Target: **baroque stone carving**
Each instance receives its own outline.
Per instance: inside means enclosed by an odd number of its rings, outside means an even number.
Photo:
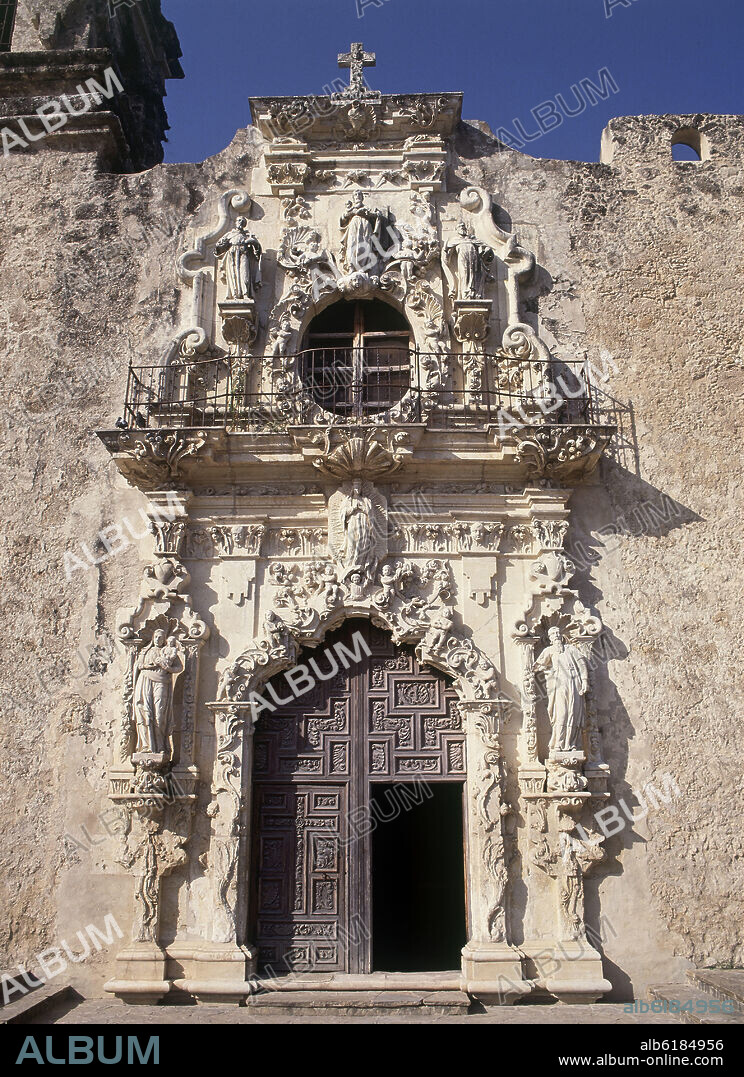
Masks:
[[[542,519],[535,518],[532,522],[532,530],[541,548],[545,550],[562,550],[569,526],[568,520]]]
[[[394,95],[391,103],[398,113],[413,125],[425,131],[433,126],[437,118],[448,106],[447,98],[442,96],[436,98],[429,95],[420,94],[411,96]],[[433,136],[427,135],[415,135],[406,140],[405,147],[409,148],[423,138],[426,142]]]
[[[517,445],[515,461],[520,464],[525,464],[529,475],[561,479],[574,479],[586,476],[595,468],[614,432],[614,427],[597,427],[542,425],[520,427],[510,432]]]
[[[344,578],[355,572],[361,573],[364,578],[371,578],[386,549],[387,519],[387,508],[385,500],[371,483],[356,479],[351,483],[346,483],[329,498],[329,548],[339,567]]]
[[[518,244],[516,236],[501,229],[494,222],[491,196],[480,187],[469,187],[460,193],[459,201],[463,209],[473,214],[473,225],[475,234],[479,241],[487,245],[504,265],[506,270],[507,328],[518,325],[534,336],[534,333],[529,326],[524,327],[519,318],[519,285],[530,277],[535,265],[534,256]],[[503,342],[505,347],[508,339],[506,335]]]
[[[236,227],[218,240],[214,247],[217,258],[221,257],[227,285],[227,300],[256,299],[256,290],[262,286],[261,269],[262,248],[257,238],[248,230],[248,219],[241,215],[236,222]]]
[[[548,629],[549,646],[543,650],[534,663],[533,671],[544,673],[548,686],[548,708],[552,727],[551,750],[565,752],[581,748],[580,740],[584,724],[584,696],[588,687],[588,664],[585,656],[579,648],[572,644],[564,642],[560,628],[554,626]]]
[[[449,288],[450,299],[481,300],[485,298],[484,294],[486,282],[491,279],[488,269],[494,259],[494,253],[491,247],[477,240],[463,222],[457,227],[457,238],[449,239],[445,245],[442,262]],[[451,265],[454,260],[456,268],[453,275]]]
[[[286,161],[281,163],[276,163],[269,165],[267,172],[270,183],[280,188],[289,187],[297,187],[302,188],[310,176],[310,166],[303,162]]]
[[[331,427],[321,433],[294,435],[294,440],[306,458],[325,476],[343,480],[362,478],[374,480],[397,470],[411,451],[409,432],[381,429],[347,429],[339,427]]]
[[[161,906],[161,880],[188,859],[183,847],[190,837],[192,805],[178,804],[168,810],[167,826],[161,813],[145,798],[132,808],[130,826],[119,862],[135,876],[135,915],[132,932],[132,941],[136,944],[148,944],[156,948],[159,943],[159,926]]]
[[[207,530],[219,555],[224,558],[236,554],[240,556],[258,556],[266,530],[266,524],[253,524],[249,525],[211,525]]]
[[[414,278],[423,275],[429,265],[438,258],[440,246],[432,216],[432,207],[423,196],[414,191],[411,195],[411,210],[413,221],[406,222],[398,221],[388,229],[393,239],[393,245],[386,253],[387,262],[384,276],[386,280],[392,275],[399,276],[404,297],[408,297]],[[425,308],[427,291],[423,286],[419,293],[420,298],[411,305],[413,309]],[[434,310],[425,312],[431,317],[435,317]]]
[[[341,275],[333,257],[322,245],[321,235],[317,230],[303,225],[286,229],[282,235],[280,247],[277,257],[278,262],[300,286],[296,296],[297,314],[301,313],[311,296],[315,302],[323,293],[334,289],[336,279]],[[285,309],[295,312],[285,305]]]
[[[155,538],[156,544],[155,552],[158,557],[179,557],[181,552],[187,529],[186,519],[165,520],[159,517],[155,518],[151,517],[148,520],[148,528]]]
[[[487,919],[488,937],[494,942],[502,943],[507,941],[507,911],[506,896],[508,880],[508,872],[504,834],[504,819],[510,811],[505,801],[504,768],[500,742],[500,732],[503,706],[506,701],[498,700],[493,703],[481,705],[473,709],[473,719],[484,749],[478,768],[478,780],[475,804],[476,811],[485,833],[482,849],[482,859],[488,875],[492,882]]]
[[[120,469],[126,478],[141,489],[146,490],[178,488],[184,464],[189,458],[199,455],[209,443],[210,436],[205,430],[187,434],[181,431],[153,431],[118,433],[103,437],[111,451],[115,454]]]
[[[561,817],[559,821],[559,839],[557,872],[559,882],[562,937],[569,940],[578,940],[586,937],[584,898],[584,878],[592,869],[606,858],[606,853],[601,847],[601,839],[594,832],[588,841],[580,840],[572,835],[577,823],[569,817]]]

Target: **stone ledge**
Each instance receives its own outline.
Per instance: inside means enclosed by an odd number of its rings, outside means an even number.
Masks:
[[[667,1019],[676,1019],[683,1023],[709,1025],[707,1024],[744,1024],[744,1017],[740,1014],[716,1014],[708,1012],[695,1012],[694,1009],[698,1003],[710,1004],[711,995],[688,984],[671,984],[653,985],[648,988],[649,998],[669,1003],[692,1004],[693,1010],[669,1012],[665,1015]]]
[[[587,1006],[529,1005],[494,1007],[482,1013],[465,1013],[437,1014],[428,1007],[419,1007],[397,1014],[389,1010],[382,1016],[369,1016],[356,1011],[348,1016],[335,1009],[331,1015],[334,1023],[353,1024],[437,1024],[571,1026],[571,1035],[577,1034],[577,1027],[585,1025],[659,1025],[670,1026],[668,1014],[639,1014],[626,1011],[626,1003],[601,1003]],[[113,999],[96,999],[90,998],[57,1019],[54,1024],[109,1026],[153,1024],[158,1025],[197,1025],[268,1024],[285,1026],[291,1023],[329,1025],[329,1011],[314,1010],[308,1015],[286,1010],[270,1014],[267,1009],[253,1006],[227,1006],[165,1005],[130,1008]]]
[[[692,985],[701,989],[716,999],[734,1001],[734,1010],[740,1014],[744,1013],[744,969],[725,970],[721,969],[700,969],[698,970],[688,970],[687,976]]]
[[[290,1017],[316,1014],[327,1011],[330,1018],[339,1015],[360,1016],[425,1014],[429,1015],[466,1014],[471,1002],[466,994],[456,991],[437,991],[429,993],[410,991],[386,991],[380,992],[358,991],[344,991],[319,993],[308,991],[282,992],[274,991],[252,996],[247,1003],[248,1010],[259,1010],[263,1014],[284,1014]]]
[[[75,993],[70,985],[55,985],[47,984],[42,987],[36,988],[28,994],[0,1008],[0,1025],[20,1023],[27,1023],[28,1019],[32,1017],[38,1018],[58,1002],[73,998]]]

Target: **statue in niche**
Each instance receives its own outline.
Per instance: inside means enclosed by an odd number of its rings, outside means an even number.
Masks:
[[[466,224],[462,223],[457,228],[458,238],[450,239],[445,246],[444,260],[450,285],[450,298],[462,300],[480,300],[484,298],[485,283],[489,278],[488,269],[495,257],[492,248],[476,239],[468,230]],[[449,263],[453,254],[456,255],[456,288],[449,269]]]
[[[353,483],[341,513],[341,520],[345,534],[343,553],[344,564],[351,568],[357,568],[366,572],[370,562],[373,548],[372,525],[372,501],[362,491],[361,482],[357,480]]]
[[[236,220],[236,227],[219,240],[215,247],[215,254],[223,259],[228,291],[227,296],[228,300],[239,300],[254,299],[256,290],[262,286],[261,271],[262,248],[257,238],[248,229],[248,218],[241,216]]]
[[[352,573],[359,574],[365,586],[371,583],[374,578],[378,565],[387,553],[387,506],[384,498],[373,484],[357,478],[337,489],[329,498],[328,535],[328,548],[339,571],[338,580],[348,584]]]
[[[565,643],[560,629],[555,626],[548,630],[549,643],[536,660],[534,670],[545,674],[548,691],[548,708],[552,729],[550,749],[556,751],[575,751],[581,749],[581,735],[585,718],[585,695],[588,688],[588,662],[578,647],[570,643]]]
[[[364,197],[362,191],[357,191],[347,203],[345,211],[340,220],[342,231],[344,265],[349,271],[368,273],[376,267],[382,248],[382,233],[385,222],[385,216],[377,210],[367,208],[364,204]]]
[[[157,629],[153,634],[151,643],[138,655],[133,698],[133,705],[137,736],[136,753],[168,755],[170,735],[173,725],[173,703],[175,679],[185,669],[181,649],[175,637],[167,637],[165,630]]]

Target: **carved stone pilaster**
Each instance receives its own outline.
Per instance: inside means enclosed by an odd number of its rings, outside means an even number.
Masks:
[[[116,956],[116,976],[104,988],[130,1004],[155,1004],[169,992],[171,987],[166,975],[167,957],[160,936],[163,878],[188,860],[184,847],[191,835],[195,795],[175,794],[167,784],[163,790],[126,797],[125,805],[129,821],[119,862],[134,875],[134,913],[131,942]]]
[[[506,822],[511,812],[505,798],[504,780],[505,776],[500,737],[503,714],[510,701],[503,697],[498,697],[486,703],[473,701],[459,704],[466,722],[468,771],[468,842],[470,849],[478,851],[478,861],[470,865],[470,912],[469,941],[463,952],[463,987],[486,1004],[510,1003],[531,990],[530,984],[524,980],[519,953],[509,942],[508,893],[510,851],[507,847]]]
[[[246,774],[250,774],[253,725],[250,708],[233,704],[209,704],[215,716],[217,748],[211,800],[207,813],[212,821],[212,833],[208,855],[208,865],[212,886],[213,901],[212,940],[217,943],[242,943],[241,932],[242,924],[239,906],[242,890],[238,887],[239,867],[250,809]]]
[[[523,636],[515,638],[521,652],[522,662],[522,676],[520,687],[523,715],[522,731],[521,735],[522,745],[520,753],[523,765],[533,767],[538,764],[537,723],[537,707],[538,693],[536,680],[533,667],[537,640],[532,636]]]

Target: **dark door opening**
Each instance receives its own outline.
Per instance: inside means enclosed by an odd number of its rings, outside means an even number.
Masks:
[[[463,784],[456,781],[408,785],[411,796],[405,797],[406,784],[371,783],[371,818],[377,821],[371,836],[372,928],[372,971],[409,972],[459,970],[466,937],[463,837]]]
[[[288,683],[281,672],[273,679],[274,698],[284,701],[278,712],[260,715],[254,735],[253,770],[252,891],[248,933],[258,950],[259,969],[365,974],[374,970],[433,971],[458,969],[465,936],[462,795],[466,774],[464,733],[455,691],[444,676],[421,667],[412,646],[394,644],[385,631],[366,621],[351,619],[324,640],[329,655],[341,641],[352,655],[357,632],[368,642],[366,654],[330,679],[317,682],[312,691],[288,700]],[[380,936],[373,965],[373,922],[369,911],[374,899]],[[378,827],[371,829],[353,824],[373,819]],[[320,667],[324,672],[332,663],[320,656]]]

